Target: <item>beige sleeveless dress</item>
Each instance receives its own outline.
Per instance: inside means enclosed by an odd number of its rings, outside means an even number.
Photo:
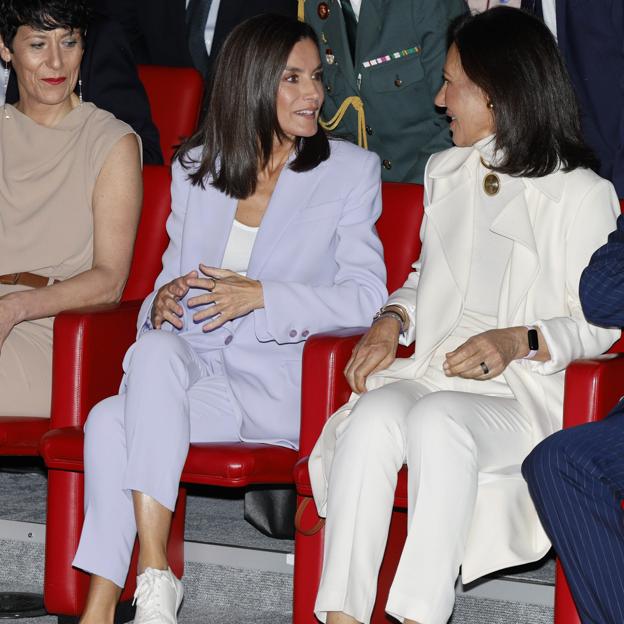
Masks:
[[[48,277],[52,280],[65,280],[92,267],[93,255],[93,229],[92,196],[97,177],[111,149],[120,138],[133,131],[131,127],[90,103],[84,103],[74,109],[53,128],[41,126],[10,105],[5,106],[8,117],[0,110],[0,275],[21,272],[31,272]],[[48,417],[50,408],[52,340],[53,317],[20,323],[12,329],[0,352],[0,416],[29,416]],[[0,284],[0,297],[10,292],[28,288]]]

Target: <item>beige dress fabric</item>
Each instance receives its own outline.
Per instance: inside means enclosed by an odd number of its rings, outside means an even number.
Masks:
[[[91,268],[93,257],[93,228],[92,195],[97,177],[111,149],[122,136],[133,132],[131,127],[90,103],[84,103],[74,109],[56,126],[51,128],[40,125],[10,105],[6,106],[7,118],[0,112],[0,275],[21,272],[31,272],[48,277],[52,280],[65,280]],[[51,384],[52,335],[53,317],[20,323],[11,331],[0,352],[0,416],[26,416],[49,417]],[[28,287],[0,285],[0,296]]]

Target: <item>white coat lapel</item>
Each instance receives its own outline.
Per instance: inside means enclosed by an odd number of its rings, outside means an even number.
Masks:
[[[427,216],[425,242],[421,255],[422,266],[418,290],[416,317],[416,347],[415,358],[419,367],[425,366],[432,352],[453,328],[462,314],[464,298],[468,283],[473,240],[474,204],[474,178],[470,173],[470,169],[462,166],[470,152],[455,150],[440,155],[427,172],[432,181],[427,191],[430,202],[425,211]]]
[[[471,161],[479,156],[476,150],[466,159],[466,152],[459,153],[461,159],[460,163],[440,162],[433,166],[429,172],[433,181],[430,193],[430,203],[425,209],[428,219],[428,226],[434,229],[459,295],[463,298],[466,292],[469,276],[473,240],[474,220],[474,178],[472,174]]]
[[[525,192],[526,187],[524,181],[504,176],[501,187],[501,194],[508,195],[504,207],[489,229],[512,240],[513,244],[504,286],[500,301],[499,312],[499,321],[506,325],[512,321],[521,302],[525,297],[529,289],[536,278],[539,270],[539,258]]]
[[[208,266],[220,267],[236,211],[237,200],[226,195],[209,186],[204,189],[195,185],[189,193],[187,214],[184,225],[181,265],[182,274],[198,269],[199,261]]]

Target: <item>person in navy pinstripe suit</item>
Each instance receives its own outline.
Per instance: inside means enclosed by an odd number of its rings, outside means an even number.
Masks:
[[[620,504],[624,497],[624,397],[604,420],[561,431],[545,439],[524,461],[522,470],[542,523],[552,542],[563,566],[583,624],[621,624],[624,620],[624,512]],[[619,216],[617,230],[610,235],[607,243],[595,252],[581,277],[580,297],[586,319],[597,326],[624,327],[624,216]]]

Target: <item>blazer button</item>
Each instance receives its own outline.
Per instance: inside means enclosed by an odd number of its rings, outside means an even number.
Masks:
[[[366,132],[369,136],[373,135],[373,130],[371,126],[367,125],[366,126]]]
[[[233,336],[232,335],[228,335],[224,341],[225,345],[229,345],[232,341],[233,340]]]
[[[397,76],[398,77],[394,80],[394,84],[397,88],[402,86],[402,80]]]
[[[383,163],[383,167],[387,170],[390,170],[392,167],[392,163],[390,160],[386,159],[384,159],[382,165]]]
[[[289,332],[289,336],[293,338],[297,336],[297,331],[293,329]]]
[[[308,330],[304,330],[301,335],[305,338],[306,337],[309,335],[309,331]]]

